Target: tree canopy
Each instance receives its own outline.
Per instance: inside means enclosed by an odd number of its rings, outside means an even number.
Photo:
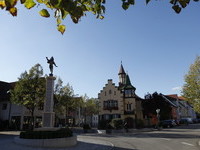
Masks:
[[[183,87],[182,94],[183,92],[183,97],[190,102],[193,106],[195,110],[195,111],[200,112],[200,56],[197,56],[196,59],[193,64],[192,63],[188,72],[185,76],[185,83]]]
[[[65,32],[66,26],[61,22],[69,15],[74,23],[78,23],[83,16],[86,16],[87,11],[88,12],[92,13],[97,17],[95,18],[103,19],[105,14],[106,6],[105,8],[106,0],[20,0],[20,4],[24,5],[27,9],[30,9],[36,6],[39,7],[43,7],[43,9],[40,9],[39,14],[43,17],[50,17],[50,15],[49,10],[54,12],[54,16],[57,21],[57,30],[63,34]],[[11,15],[16,16],[17,16],[17,4],[19,0],[0,0],[0,8],[10,12]],[[190,1],[193,1],[198,2],[200,0],[170,0],[168,1],[172,4],[172,8],[176,13],[180,13],[182,9],[183,8],[187,7],[189,5]],[[122,2],[122,9],[127,10],[131,5],[135,5],[135,0],[121,0]],[[145,0],[146,4],[154,0]]]
[[[39,106],[43,105],[45,96],[45,80],[46,79],[42,78],[43,74],[43,70],[40,64],[36,64],[36,65],[32,67],[29,71],[30,72],[24,71],[26,72],[22,73],[14,88],[11,92],[11,100],[13,103],[21,105],[27,108],[30,112],[32,119],[32,126],[34,123],[34,112],[36,107],[41,107]]]

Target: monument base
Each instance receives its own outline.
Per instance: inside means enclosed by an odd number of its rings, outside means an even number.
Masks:
[[[53,112],[44,112],[43,115],[43,126],[42,124],[43,128],[53,128],[54,127],[55,113]]]
[[[77,136],[68,137],[64,138],[48,139],[23,139],[18,137],[20,136],[18,136],[14,138],[14,142],[17,144],[23,145],[26,146],[36,147],[43,148],[62,148],[75,146],[77,143]]]

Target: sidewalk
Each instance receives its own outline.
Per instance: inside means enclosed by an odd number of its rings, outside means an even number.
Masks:
[[[71,147],[67,148],[44,148],[30,147],[16,144],[13,142],[15,137],[19,135],[19,132],[11,131],[3,131],[5,132],[0,132],[0,150],[109,150],[113,149],[113,144],[107,141],[100,140],[96,140],[91,138],[86,137],[83,135],[78,135],[77,137],[77,141],[78,141],[76,146]]]

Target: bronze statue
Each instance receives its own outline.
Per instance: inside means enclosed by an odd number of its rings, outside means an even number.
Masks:
[[[49,57],[46,57],[47,61],[48,65],[49,63],[50,73],[51,71],[50,76],[53,76],[53,64],[55,67],[59,67],[55,65],[57,64],[55,64],[53,56],[49,59],[47,58]]]

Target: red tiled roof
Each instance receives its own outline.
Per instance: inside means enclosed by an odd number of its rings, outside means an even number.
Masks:
[[[187,99],[182,96],[178,96],[179,99],[181,100],[185,100]]]
[[[176,99],[178,99],[179,98],[177,94],[173,94],[169,95],[165,95]]]
[[[186,100],[183,96],[179,96],[176,94],[173,94],[169,95],[165,95],[176,99],[183,100],[185,101]]]

